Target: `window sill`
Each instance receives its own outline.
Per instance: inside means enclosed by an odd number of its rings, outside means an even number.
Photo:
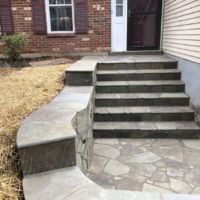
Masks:
[[[47,36],[50,37],[74,37],[75,35],[75,33],[47,33]]]

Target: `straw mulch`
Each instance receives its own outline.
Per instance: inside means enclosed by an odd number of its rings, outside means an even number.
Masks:
[[[22,191],[22,187],[21,180],[22,178],[19,165],[18,154],[16,150],[16,134],[19,127],[23,119],[24,119],[31,113],[36,110],[42,105],[48,102],[59,93],[64,86],[63,82],[63,78],[64,70],[68,65],[56,65],[58,66],[41,67],[17,69],[0,68],[0,200],[16,200],[23,199]]]

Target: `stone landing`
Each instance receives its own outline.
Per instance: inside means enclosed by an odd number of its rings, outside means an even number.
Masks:
[[[158,139],[96,139],[94,146],[94,154],[92,164],[88,171],[88,177],[95,182],[104,188],[110,189],[137,191],[149,192],[168,193],[191,194],[200,194],[200,141],[196,140]]]

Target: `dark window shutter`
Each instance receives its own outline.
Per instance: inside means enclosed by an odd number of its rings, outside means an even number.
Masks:
[[[1,31],[3,33],[10,34],[14,32],[14,28],[12,12],[11,7],[11,0],[0,0],[0,15]]]
[[[47,32],[46,27],[46,22],[45,5],[45,0],[32,0],[32,13],[33,19],[34,31],[35,33],[39,33],[42,34]]]
[[[88,31],[88,0],[74,0],[75,14],[75,25],[76,33],[87,33]]]

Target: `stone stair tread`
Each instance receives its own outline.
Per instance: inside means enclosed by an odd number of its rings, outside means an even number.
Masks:
[[[98,99],[131,99],[149,99],[166,98],[189,98],[187,94],[183,93],[179,92],[181,93],[109,93],[97,93],[95,98]]]
[[[128,114],[135,113],[135,114],[140,113],[194,113],[194,112],[190,107],[184,106],[148,106],[140,106],[126,107],[122,106],[124,107],[96,107],[95,109],[95,113],[100,114],[124,114],[124,113]]]
[[[158,81],[97,81],[96,85],[99,86],[121,86],[142,85],[160,85],[158,86],[167,85],[184,85],[184,82],[179,80],[172,80],[168,81],[164,80],[160,80]]]
[[[191,130],[189,131],[195,130],[199,130],[200,132],[200,127],[194,122],[181,121],[180,123],[179,121],[173,122],[149,122],[143,121],[145,122],[95,122],[93,126],[93,129],[96,130],[103,130],[107,131],[116,130],[118,131],[123,130],[131,131],[131,130],[135,131],[140,130],[148,131],[149,130],[165,130],[169,131],[180,130]]]
[[[180,70],[176,69],[149,69],[143,70],[137,69],[139,70],[135,69],[137,70],[99,70],[97,71],[97,75],[108,74],[138,74],[153,73],[151,74],[158,73],[180,73]]]

